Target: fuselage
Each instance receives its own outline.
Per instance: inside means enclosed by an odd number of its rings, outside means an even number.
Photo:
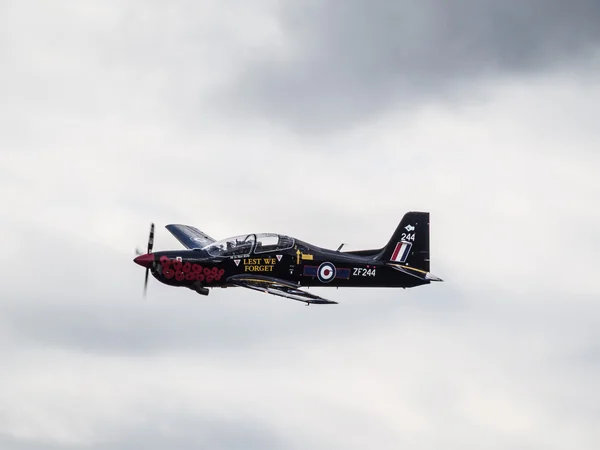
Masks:
[[[416,287],[430,282],[399,271],[386,262],[378,261],[371,257],[320,248],[295,239],[289,248],[278,248],[271,251],[252,246],[246,249],[242,247],[238,254],[214,255],[205,249],[179,250],[155,252],[148,264],[153,276],[162,283],[174,286],[185,286],[194,289],[198,287],[228,287],[227,278],[234,275],[260,275],[287,281],[300,286],[359,287]]]

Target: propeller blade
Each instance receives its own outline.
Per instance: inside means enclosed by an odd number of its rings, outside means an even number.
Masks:
[[[153,248],[154,238],[154,223],[151,223],[149,238],[148,243],[148,248],[147,253],[151,253]]]
[[[145,277],[144,288],[144,297],[146,297],[147,289],[149,274],[149,269],[146,269]]]

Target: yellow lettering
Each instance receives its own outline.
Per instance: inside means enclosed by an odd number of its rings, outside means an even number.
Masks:
[[[244,271],[247,272],[272,272],[274,266],[272,265],[247,265],[245,266],[244,267]]]
[[[256,265],[261,264],[261,258],[247,258],[243,260],[243,264],[246,265]]]

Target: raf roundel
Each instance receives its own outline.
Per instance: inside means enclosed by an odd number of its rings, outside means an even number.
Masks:
[[[317,275],[319,280],[324,283],[328,283],[334,279],[336,274],[336,269],[333,264],[328,262],[323,262],[319,267],[317,271]]]

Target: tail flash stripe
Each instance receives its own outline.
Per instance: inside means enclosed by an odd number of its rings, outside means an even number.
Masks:
[[[391,258],[391,261],[397,262],[401,262],[401,263],[405,262],[408,256],[412,244],[407,242],[401,242],[397,243]]]

